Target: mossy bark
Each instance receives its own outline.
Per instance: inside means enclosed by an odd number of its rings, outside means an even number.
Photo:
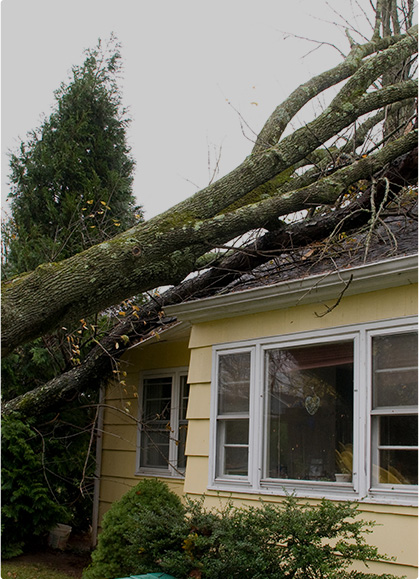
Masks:
[[[403,61],[416,50],[417,28],[403,37],[386,41],[388,47],[355,67],[355,71],[326,110],[313,121],[269,148],[256,151],[229,174],[168,211],[101,244],[61,262],[41,265],[33,272],[21,275],[3,284],[2,314],[2,355],[6,355],[17,346],[51,330],[58,325],[79,319],[100,311],[129,297],[159,286],[177,284],[195,268],[196,260],[210,249],[254,228],[272,224],[280,216],[318,204],[333,203],[351,181],[368,176],[396,156],[414,147],[414,137],[407,135],[399,149],[392,149],[387,146],[376,156],[360,162],[332,178],[324,177],[308,188],[275,195],[270,190],[268,199],[264,199],[263,188],[267,182],[275,183],[275,177],[289,170],[364,114],[416,96],[417,84],[412,80],[371,92],[365,92],[387,67]],[[282,132],[283,119],[270,121],[270,131]],[[242,206],[244,198],[247,202],[263,198],[255,204]],[[225,214],[226,208],[239,208]],[[339,81],[339,75],[333,78],[332,84]]]

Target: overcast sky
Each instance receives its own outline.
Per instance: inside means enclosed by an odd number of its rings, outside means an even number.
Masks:
[[[335,48],[297,39],[294,35],[334,44],[347,53],[347,44],[341,15],[369,36],[370,30],[361,8],[371,15],[370,0],[237,0],[43,0],[2,0],[2,201],[7,196],[8,150],[15,150],[28,132],[41,124],[42,114],[49,115],[54,101],[53,93],[68,76],[72,66],[84,62],[83,50],[95,46],[99,37],[106,40],[113,31],[122,45],[124,73],[121,83],[124,105],[129,107],[132,120],[128,135],[136,163],[134,191],[148,218],[165,210],[209,183],[221,149],[219,177],[233,169],[250,153],[254,137],[276,106],[298,85],[341,61],[341,56]]]

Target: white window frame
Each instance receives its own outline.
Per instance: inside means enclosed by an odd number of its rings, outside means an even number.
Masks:
[[[283,495],[291,492],[301,497],[314,498],[326,497],[335,500],[354,500],[394,504],[413,505],[417,504],[418,486],[414,485],[382,485],[372,486],[372,446],[373,442],[372,421],[374,414],[372,410],[372,372],[371,345],[373,336],[417,331],[417,316],[401,318],[291,334],[281,336],[216,345],[213,349],[212,387],[210,433],[209,489],[272,495]],[[264,381],[264,352],[270,349],[315,345],[353,340],[354,346],[354,384],[353,435],[354,457],[352,483],[320,481],[306,481],[264,478],[266,425],[264,420],[265,388]],[[249,469],[248,476],[216,476],[217,444],[217,427],[218,359],[224,354],[238,353],[244,351],[251,351],[251,372],[249,420]]]
[[[179,409],[176,404],[180,399],[181,379],[185,377],[187,383],[188,371],[188,367],[178,367],[161,370],[157,370],[145,371],[140,374],[140,381],[138,399],[139,401],[138,416],[136,468],[136,475],[141,475],[165,477],[184,478],[185,468],[178,468],[178,446],[176,443],[179,437]],[[141,465],[141,440],[143,435],[141,423],[143,413],[144,395],[144,379],[170,378],[172,379],[171,394],[170,425],[172,434],[169,438],[169,455],[167,467],[150,467]]]

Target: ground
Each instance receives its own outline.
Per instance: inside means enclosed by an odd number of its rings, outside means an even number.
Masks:
[[[65,573],[70,577],[77,579],[81,579],[83,570],[90,562],[90,537],[87,535],[70,537],[67,549],[63,551],[46,548],[44,550],[32,553],[28,553],[12,559],[13,562],[19,562],[23,564],[43,564],[57,571]]]

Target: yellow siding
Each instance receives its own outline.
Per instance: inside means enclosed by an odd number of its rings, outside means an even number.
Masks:
[[[189,420],[196,419],[205,419],[209,420],[210,414],[210,404],[211,392],[210,383],[202,384],[203,383],[195,384],[190,384],[190,394],[187,413],[187,417]]]
[[[191,421],[187,447],[188,459],[184,491],[191,496],[200,496],[206,492],[206,504],[210,507],[220,507],[220,500],[231,500],[231,492],[208,491],[209,406],[212,365],[212,346],[218,344],[342,326],[372,321],[402,317],[417,314],[417,285],[412,285],[343,298],[338,307],[324,317],[317,317],[326,310],[321,304],[313,304],[202,323],[192,326],[190,342],[191,354],[189,373],[190,380],[197,383],[196,389],[191,387],[189,406],[189,417]],[[417,512],[415,508],[373,504],[360,506],[361,516],[367,520],[375,520],[378,524],[368,541],[377,546],[381,552],[397,557],[397,563],[371,564],[371,572],[382,573],[392,573],[398,576],[406,575],[408,579],[417,579]],[[260,496],[236,492],[233,497],[237,504],[256,504]],[[264,500],[281,501],[280,497],[264,496]],[[326,305],[333,306],[333,301]],[[358,568],[365,571],[365,567]]]
[[[186,341],[181,342],[158,342],[133,348],[124,355],[121,366],[121,372],[126,372],[126,376],[121,374],[120,378],[125,384],[115,381],[109,384],[107,388],[103,418],[103,427],[99,511],[99,521],[114,501],[119,500],[129,489],[140,481],[143,477],[136,475],[136,452],[137,430],[139,373],[144,370],[189,366],[189,356],[188,345]],[[161,478],[168,483],[170,488],[182,497],[184,479]]]
[[[318,330],[345,325],[398,317],[417,314],[417,285],[413,284],[402,288],[395,288],[343,298],[338,306],[332,312],[322,317],[317,317],[326,310],[322,304],[310,304],[286,309],[241,316],[222,320],[198,324],[192,327],[190,348],[199,348],[227,342],[266,337],[312,330]],[[194,373],[195,369],[191,363],[190,373]],[[333,300],[326,305],[333,306]],[[200,376],[203,370],[199,369]]]
[[[208,484],[208,457],[200,456],[188,456],[188,459],[185,476],[185,481],[184,492],[192,497],[196,493],[196,489],[206,489]],[[204,490],[196,495],[201,496]]]
[[[208,491],[210,392],[212,365],[212,346],[218,344],[349,325],[365,322],[402,317],[417,314],[417,285],[412,285],[343,298],[338,307],[323,317],[316,316],[326,311],[322,304],[312,304],[209,322],[201,323],[192,327],[189,345],[185,342],[159,342],[133,348],[124,357],[124,369],[127,373],[125,389],[117,384],[109,387],[106,402],[122,410],[129,408],[132,418],[116,410],[106,409],[105,414],[105,434],[103,438],[102,471],[100,501],[100,513],[105,512],[110,505],[140,479],[135,473],[136,418],[137,400],[134,394],[139,384],[139,373],[144,370],[189,366],[188,380],[191,386],[187,417],[189,421],[187,446],[186,450],[188,457],[185,480],[164,479],[180,494],[184,492],[191,496],[200,496],[205,493],[208,506],[220,507],[220,500],[232,499],[231,492]],[[417,509],[410,507],[369,504],[361,504],[360,509],[362,518],[378,521],[369,541],[377,546],[381,552],[397,557],[397,563],[371,564],[369,571],[379,573],[392,573],[398,576],[405,575],[410,579],[417,578]],[[260,496],[236,492],[233,497],[237,504],[256,504]],[[282,501],[280,497],[265,496],[265,500],[276,502]]]
[[[209,456],[209,420],[189,420],[188,427],[188,434],[186,448],[186,452],[187,456]]]

